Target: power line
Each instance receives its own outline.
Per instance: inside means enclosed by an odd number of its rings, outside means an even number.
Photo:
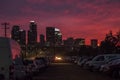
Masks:
[[[3,27],[4,31],[5,37],[7,37],[7,29],[8,29],[10,28],[6,25],[9,25],[9,23],[5,22],[0,25],[3,25],[4,29]]]

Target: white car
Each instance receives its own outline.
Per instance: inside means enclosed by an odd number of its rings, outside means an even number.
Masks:
[[[110,60],[114,58],[120,58],[120,54],[101,54],[103,55],[98,55],[94,57],[91,61],[86,62],[86,64],[89,68],[90,70],[94,71],[95,70],[99,70],[100,66],[105,64]]]

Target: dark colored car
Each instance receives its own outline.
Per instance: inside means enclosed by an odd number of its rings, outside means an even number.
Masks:
[[[107,74],[115,78],[116,78],[120,77],[120,63],[118,64],[110,65],[108,70],[106,72]]]

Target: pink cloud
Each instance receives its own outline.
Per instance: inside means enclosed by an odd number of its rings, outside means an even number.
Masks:
[[[46,26],[55,26],[61,29],[64,38],[70,37],[72,36],[76,38],[79,37],[83,37],[87,39],[96,38],[100,40],[103,40],[105,35],[109,30],[113,30],[113,32],[118,32],[116,31],[120,29],[120,9],[119,11],[120,7],[119,2],[115,2],[116,0],[112,2],[109,2],[109,0],[94,0],[90,2],[90,0],[25,0],[28,2],[24,3],[27,5],[19,5],[18,11],[19,9],[20,13],[13,16],[9,16],[9,14],[6,18],[6,15],[2,14],[0,14],[0,22],[6,21],[11,23],[10,27],[11,26],[15,24],[21,25],[22,28],[28,30],[29,28],[29,22],[30,20],[34,20],[37,22],[38,28],[38,32],[39,34],[44,33],[45,35],[45,30]],[[9,12],[12,14],[14,11]],[[3,30],[1,29],[0,29],[1,32]],[[0,34],[3,35],[3,34],[4,33]],[[13,10],[12,8],[11,10]]]

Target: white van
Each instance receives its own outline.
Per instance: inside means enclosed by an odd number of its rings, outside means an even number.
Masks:
[[[4,78],[4,80],[11,80],[15,79],[16,75],[15,74],[15,69],[14,68],[16,67],[15,64],[17,61],[15,60],[19,60],[17,59],[22,60],[18,58],[20,58],[20,52],[21,50],[19,44],[13,40],[9,38],[1,37],[0,38],[0,76],[1,74]]]

